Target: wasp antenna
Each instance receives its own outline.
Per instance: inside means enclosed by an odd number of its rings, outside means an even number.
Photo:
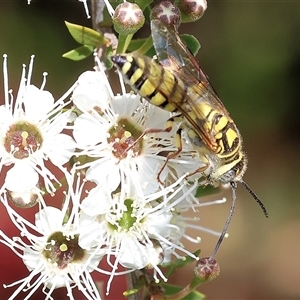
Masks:
[[[209,259],[210,260],[212,260],[216,254],[226,234],[234,212],[236,203],[236,192],[237,186],[236,182],[230,182],[232,189],[232,203],[229,214],[227,218],[226,222],[223,228],[222,232],[216,245],[212,254]]]
[[[250,194],[260,206],[262,210],[263,211],[265,216],[268,218],[268,213],[266,209],[266,208],[262,202],[258,197],[251,189],[247,183],[241,180],[240,183],[241,181],[241,183]]]

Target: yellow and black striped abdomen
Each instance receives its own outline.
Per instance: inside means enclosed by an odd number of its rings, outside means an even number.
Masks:
[[[152,104],[171,112],[176,112],[179,105],[183,103],[187,93],[187,86],[178,78],[172,74],[172,73],[156,63],[150,58],[143,56],[127,54],[118,55],[112,56],[111,59],[122,73],[125,79],[137,93]]]

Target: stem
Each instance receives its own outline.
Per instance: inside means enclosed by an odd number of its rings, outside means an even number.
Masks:
[[[131,272],[126,275],[127,286],[127,290],[131,290],[136,289],[139,283],[138,276],[137,272]],[[134,294],[129,296],[127,299],[130,300],[140,300],[140,292],[138,292]]]
[[[153,46],[153,42],[151,34],[145,41],[140,48],[135,51],[140,54],[144,54]]]
[[[128,44],[129,45],[131,40],[133,36],[133,34],[131,34],[125,35],[121,34],[120,33],[119,38],[117,49],[117,53],[125,53],[127,48],[128,48]]]

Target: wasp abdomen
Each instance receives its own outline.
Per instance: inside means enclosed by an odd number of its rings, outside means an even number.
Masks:
[[[179,105],[184,101],[187,94],[187,87],[182,81],[169,71],[159,65],[152,59],[144,56],[140,57],[139,55],[123,54],[112,56],[111,59],[121,72],[126,80],[137,93],[152,104],[171,112],[176,112]]]

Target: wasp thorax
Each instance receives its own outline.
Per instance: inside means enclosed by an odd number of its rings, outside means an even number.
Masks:
[[[29,123],[25,121],[22,121],[10,126],[9,130],[6,133],[4,142],[4,146],[7,152],[12,154],[15,158],[19,159],[23,159],[28,157],[34,152],[38,150],[42,145],[43,140],[42,136],[40,132],[35,125]]]
[[[136,124],[134,124],[127,119],[120,119],[108,132],[108,136],[107,141],[111,144],[112,148],[113,155],[118,159],[122,159],[126,157],[130,150],[132,156],[137,156],[141,154],[143,147],[143,139],[140,138],[143,132]]]
[[[48,238],[47,245],[42,253],[45,258],[52,264],[59,269],[63,269],[67,267],[71,263],[79,262],[84,258],[85,254],[85,250],[78,245],[78,241],[79,235],[70,236],[66,236],[61,232],[55,232]]]

